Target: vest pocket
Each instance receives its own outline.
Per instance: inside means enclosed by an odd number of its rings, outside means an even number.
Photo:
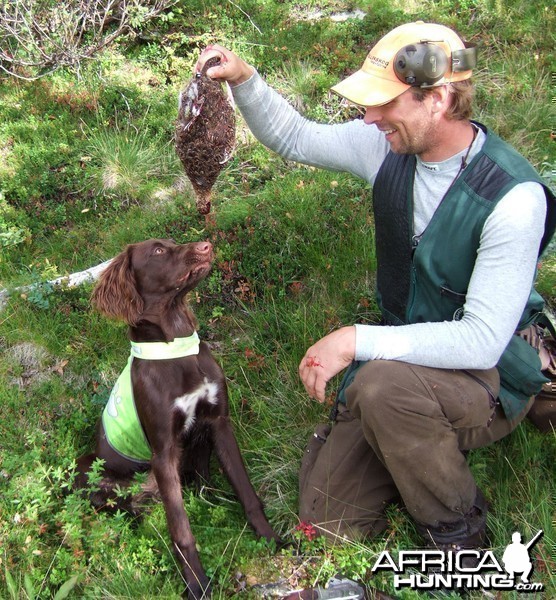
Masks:
[[[464,303],[466,298],[466,294],[456,292],[450,289],[443,284],[440,288],[440,292],[441,296],[445,297],[461,305],[465,304]]]
[[[441,297],[445,298],[453,303],[458,306],[452,315],[452,320],[457,321],[462,319],[463,315],[463,306],[465,302],[466,298],[466,294],[456,292],[452,290],[445,285],[440,286],[440,293]]]

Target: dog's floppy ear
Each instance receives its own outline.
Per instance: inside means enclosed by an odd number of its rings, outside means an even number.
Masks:
[[[143,301],[136,288],[136,283],[131,264],[132,246],[128,246],[124,251],[113,259],[101,275],[99,281],[93,291],[92,298],[92,303],[99,311],[108,316],[123,320],[130,325],[135,325],[143,310]]]

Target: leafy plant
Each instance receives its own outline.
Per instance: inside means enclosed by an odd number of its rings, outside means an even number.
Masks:
[[[2,192],[0,192],[0,247],[5,248],[18,245],[25,241],[29,237],[30,233],[25,227],[18,227],[12,220],[17,218],[14,212],[7,204],[4,196]]]

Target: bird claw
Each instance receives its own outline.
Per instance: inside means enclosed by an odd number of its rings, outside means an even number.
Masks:
[[[231,152],[225,154],[222,161],[218,161],[220,162],[218,163],[222,165],[227,163],[232,158],[233,154],[233,152]]]

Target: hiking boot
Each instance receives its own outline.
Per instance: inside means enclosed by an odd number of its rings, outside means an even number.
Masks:
[[[476,498],[470,511],[461,519],[453,523],[441,524],[437,527],[416,523],[417,529],[424,539],[427,547],[441,550],[445,552],[458,552],[464,550],[479,550],[488,544],[486,530],[486,518],[488,505],[481,491],[477,488]],[[463,558],[462,565],[470,568],[478,565],[478,559],[471,555]]]

